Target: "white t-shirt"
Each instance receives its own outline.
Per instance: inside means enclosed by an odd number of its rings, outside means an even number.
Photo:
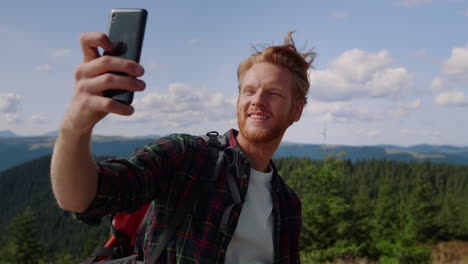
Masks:
[[[233,237],[228,246],[226,254],[225,263],[273,263],[274,258],[273,235],[273,207],[271,195],[271,188],[272,170],[268,173],[261,172],[251,169],[249,185],[244,203],[239,217],[239,221]]]

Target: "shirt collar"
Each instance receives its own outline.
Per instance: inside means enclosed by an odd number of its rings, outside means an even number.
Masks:
[[[225,133],[225,135],[228,139],[228,141],[229,145],[233,147],[243,158],[243,162],[244,164],[249,166],[250,169],[250,164],[247,158],[243,152],[236,138],[239,132],[235,129],[231,129]],[[277,170],[272,160],[270,160],[270,165],[273,170],[272,185],[273,189],[277,191],[279,190],[280,183],[281,181]]]

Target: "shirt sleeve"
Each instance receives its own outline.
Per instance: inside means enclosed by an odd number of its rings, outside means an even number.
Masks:
[[[181,191],[188,182],[198,175],[203,160],[205,144],[202,138],[183,134],[175,134],[162,138],[136,150],[129,158],[114,158],[97,163],[98,181],[97,193],[87,210],[82,213],[75,213],[76,219],[89,224],[98,224],[102,216],[119,212],[129,213],[135,211],[148,202],[157,198],[160,193]]]

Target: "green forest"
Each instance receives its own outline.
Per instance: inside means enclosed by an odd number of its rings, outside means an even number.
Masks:
[[[323,162],[302,158],[278,158],[275,162],[282,176],[301,198],[302,203],[303,225],[301,236],[301,253],[302,263],[325,263],[340,259],[364,258],[374,263],[431,263],[431,247],[441,241],[468,241],[468,182],[468,167],[427,162],[413,162],[409,163],[383,160],[368,160],[354,162],[329,158]],[[0,191],[2,195],[0,206],[2,213],[0,220],[0,264],[45,263],[57,264],[79,263],[97,247],[105,242],[109,236],[109,222],[104,220],[99,226],[86,226],[75,220],[71,214],[58,208],[51,192],[49,175],[50,155],[7,170],[0,173]]]

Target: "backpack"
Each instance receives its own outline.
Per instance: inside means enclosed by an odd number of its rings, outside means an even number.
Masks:
[[[117,213],[109,216],[111,223],[111,236],[104,246],[96,249],[93,254],[80,264],[90,264],[94,263],[105,264],[126,264],[143,263],[143,245],[146,227],[150,221],[150,213],[153,209],[152,202],[148,202],[139,209],[130,214],[126,213]],[[193,208],[195,203],[200,199],[199,195],[206,186],[207,182],[215,182],[224,167],[225,159],[225,150],[228,145],[227,138],[215,131],[211,131],[201,137],[206,141],[206,158],[205,165],[203,169],[204,172],[191,190],[189,195],[176,210],[173,219],[165,230],[160,234],[162,238],[155,251],[151,253],[150,259],[145,262],[151,264],[156,263],[156,261],[162,253],[178,227],[182,222],[186,214]]]

